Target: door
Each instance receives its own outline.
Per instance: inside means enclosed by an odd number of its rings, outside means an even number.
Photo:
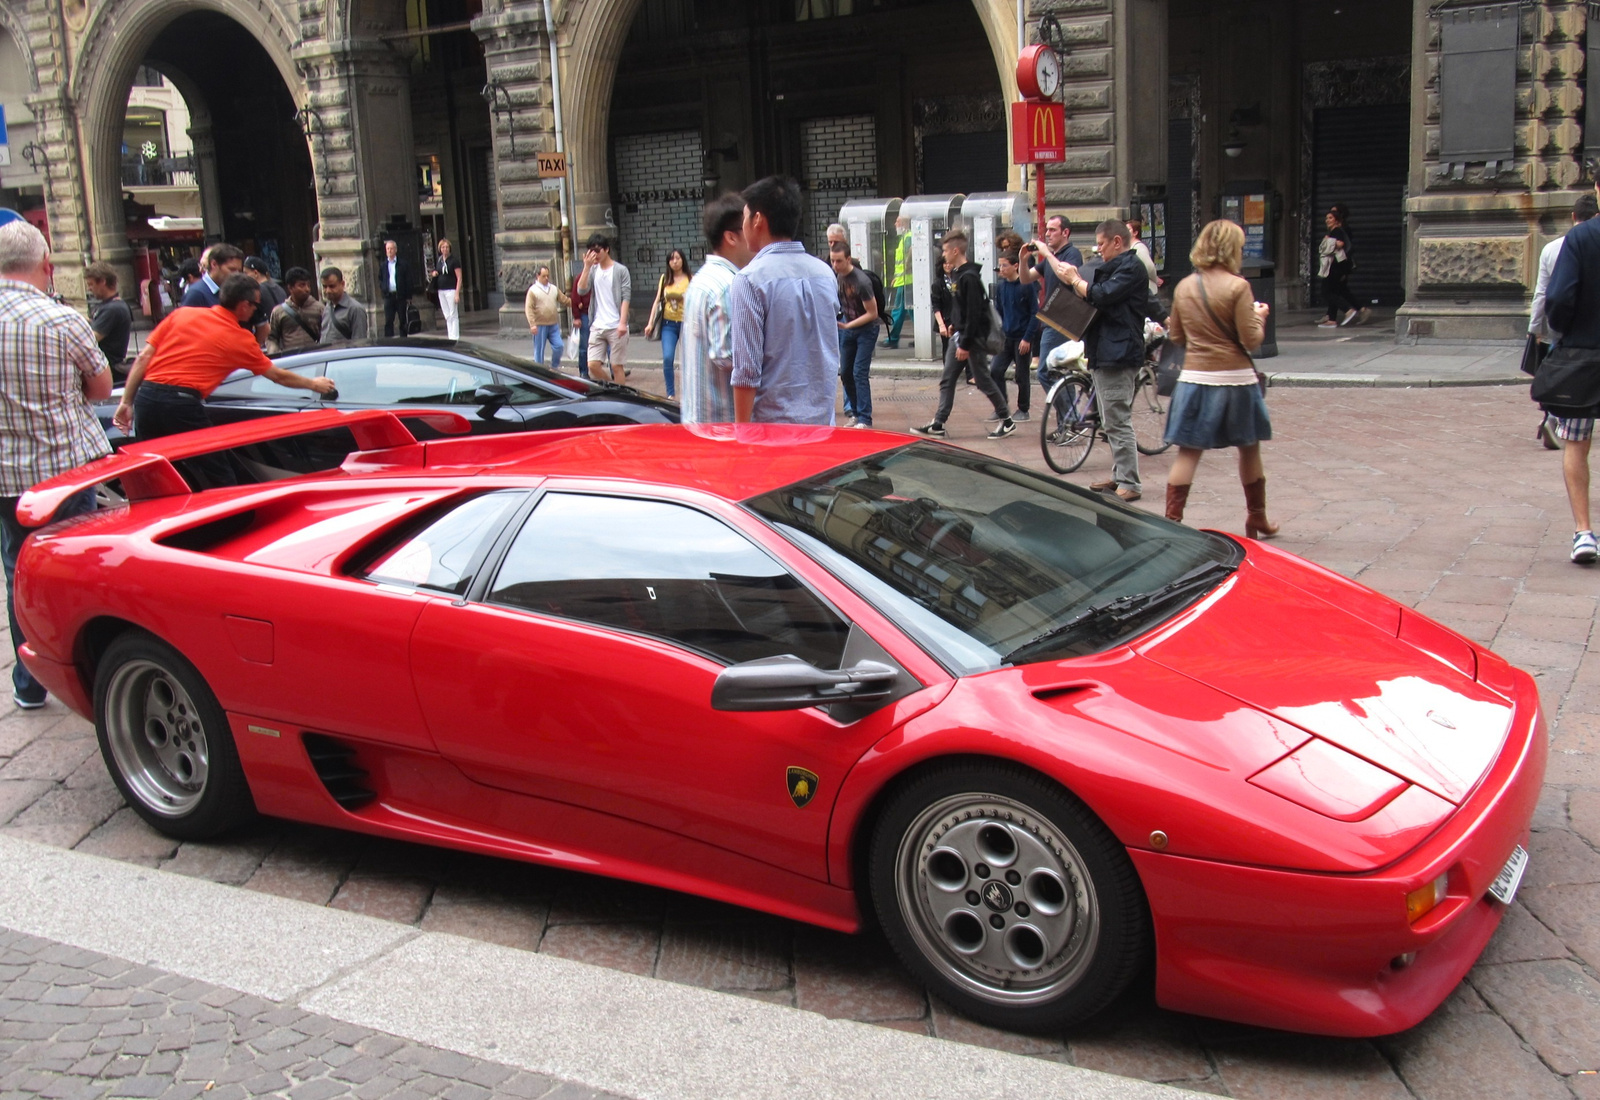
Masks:
[[[609,813],[749,856],[825,882],[828,809],[848,768],[889,728],[891,708],[844,725],[816,708],[748,714],[711,710],[711,686],[727,664],[792,653],[823,669],[840,667],[850,624],[761,549],[718,518],[677,503],[598,494],[550,493],[542,498],[513,540],[481,601],[427,606],[413,636],[412,663],[422,710],[441,751],[477,781]],[[790,767],[806,768],[818,777],[812,799],[797,807],[786,778]]]
[[[337,388],[335,394],[323,402],[326,408],[407,408],[430,407],[466,415],[474,434],[523,430],[532,427],[566,427],[577,419],[563,408],[573,396],[465,359],[437,357],[399,351],[342,358],[329,361],[326,372]],[[412,422],[411,428],[421,438],[437,438],[441,434],[419,422]]]
[[[1349,282],[1352,297],[1360,303],[1399,306],[1404,300],[1405,194],[1409,169],[1410,110],[1407,105],[1325,108],[1315,111],[1313,149],[1313,201],[1310,209],[1313,271],[1315,276],[1316,247],[1324,232],[1323,217],[1335,202],[1349,207],[1348,230],[1351,236],[1355,263]],[[1320,300],[1321,281],[1313,279]]]

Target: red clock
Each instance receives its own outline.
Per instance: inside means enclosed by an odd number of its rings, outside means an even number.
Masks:
[[[1016,80],[1022,97],[1031,100],[1045,100],[1053,98],[1060,88],[1062,69],[1059,57],[1051,47],[1041,42],[1027,47],[1020,54],[1016,72]]]

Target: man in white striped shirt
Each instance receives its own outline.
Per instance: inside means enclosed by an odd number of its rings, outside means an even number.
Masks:
[[[710,251],[686,292],[682,338],[681,406],[683,423],[733,423],[735,419],[731,379],[733,365],[731,291],[737,271],[748,263],[752,255],[743,236],[744,199],[731,192],[705,205],[701,225]]]
[[[113,378],[90,325],[80,314],[49,296],[53,273],[45,237],[29,223],[19,220],[0,225],[0,557],[3,561],[12,642],[15,648],[25,641],[12,608],[12,588],[17,559],[28,531],[16,519],[17,499],[33,485],[110,453],[110,447],[89,402],[110,397]],[[44,706],[46,691],[17,659],[13,666],[14,703],[25,710]],[[57,520],[94,509],[93,488],[68,500],[56,513]]]

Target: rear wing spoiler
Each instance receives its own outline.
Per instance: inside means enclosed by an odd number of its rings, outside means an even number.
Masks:
[[[34,528],[48,523],[60,506],[72,495],[120,479],[124,496],[131,502],[162,497],[188,495],[195,492],[174,467],[175,462],[255,444],[340,428],[350,430],[360,452],[416,445],[417,440],[402,421],[416,418],[445,435],[461,435],[470,431],[470,422],[460,414],[427,410],[376,410],[353,411],[323,410],[284,414],[238,424],[188,432],[125,446],[117,453],[94,461],[34,486],[20,498],[15,513],[20,524]]]

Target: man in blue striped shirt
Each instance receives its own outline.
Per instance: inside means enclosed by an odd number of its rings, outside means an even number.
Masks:
[[[731,294],[737,274],[752,258],[743,236],[744,199],[730,192],[705,205],[701,223],[709,251],[686,292],[682,336],[681,414],[683,423],[734,423],[735,411],[731,379],[733,368],[733,332]]]

